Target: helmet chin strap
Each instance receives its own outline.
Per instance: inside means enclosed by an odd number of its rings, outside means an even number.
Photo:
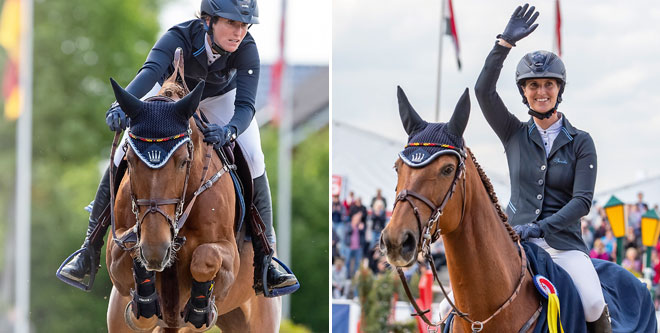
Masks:
[[[536,118],[541,119],[541,120],[550,118],[557,110],[557,109],[559,102],[557,102],[553,108],[548,111],[544,113],[541,113],[534,110],[526,103],[529,107],[528,114]]]
[[[224,50],[221,46],[216,43],[213,37],[213,32],[211,28],[207,25],[205,21],[203,21],[204,27],[211,41],[211,46],[212,50],[213,50],[222,56],[225,56],[231,54],[231,52]]]

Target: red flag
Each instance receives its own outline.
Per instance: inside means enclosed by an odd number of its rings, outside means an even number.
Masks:
[[[458,38],[453,9],[452,0],[448,0],[448,4],[449,16],[445,19],[447,19],[447,23],[446,34],[451,35],[455,48],[458,68],[460,71],[461,67],[460,53],[459,42]]]
[[[280,32],[279,41],[279,55],[277,60],[271,67],[271,78],[269,94],[269,103],[272,108],[271,120],[276,124],[279,124],[282,116],[283,107],[282,94],[281,95],[283,77],[283,73],[285,65],[284,53],[285,43],[285,28],[286,0],[283,0],[281,10]]]
[[[556,6],[556,18],[555,31],[555,35],[556,45],[555,45],[557,52],[557,54],[561,57],[562,53],[561,40],[561,16],[560,9],[559,0],[555,0]]]

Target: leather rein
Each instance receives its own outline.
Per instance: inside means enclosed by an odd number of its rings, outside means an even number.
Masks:
[[[465,214],[466,188],[465,151],[457,149],[459,157],[459,165],[452,183],[439,206],[435,206],[433,202],[424,196],[413,191],[405,189],[398,194],[394,203],[394,209],[399,201],[405,201],[409,203],[415,215],[420,236],[417,248],[421,252],[430,266],[434,279],[439,285],[445,297],[456,315],[471,324],[472,332],[481,332],[485,324],[510,305],[520,292],[527,270],[527,258],[519,240],[517,243],[521,259],[521,271],[518,283],[512,295],[491,315],[483,321],[472,320],[468,314],[463,312],[453,303],[438,276],[436,267],[429,246],[440,237],[441,229],[436,224],[449,200],[454,194],[458,181],[462,178],[463,187],[462,208],[460,224],[463,220]],[[407,296],[416,313],[410,315],[420,317],[428,326],[427,330],[431,331],[430,327],[437,327],[443,325],[449,317],[449,314],[439,322],[433,323],[424,315],[431,309],[422,310],[413,297],[403,271],[400,267],[396,267],[397,271]],[[431,209],[431,215],[423,227],[418,207],[414,203],[411,197],[420,201]],[[530,321],[535,320],[537,316],[533,316]]]

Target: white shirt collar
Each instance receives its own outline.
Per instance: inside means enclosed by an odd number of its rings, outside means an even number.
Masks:
[[[536,127],[541,137],[544,144],[544,148],[546,153],[546,157],[549,156],[550,151],[555,140],[561,130],[563,126],[563,122],[562,117],[546,129],[542,129],[536,125]]]
[[[208,41],[208,36],[205,36],[204,40],[205,42],[205,48],[207,56],[207,61],[209,66],[210,65],[222,56],[219,54],[213,53],[213,52],[210,45]]]

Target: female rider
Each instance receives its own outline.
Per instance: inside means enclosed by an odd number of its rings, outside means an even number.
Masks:
[[[506,56],[517,42],[535,30],[538,24],[533,24],[539,14],[534,12],[534,5],[530,8],[526,5],[515,10],[503,33],[497,36],[497,41],[487,58],[475,87],[475,93],[485,118],[504,145],[508,162],[511,186],[511,197],[507,210],[510,222],[523,240],[532,241],[547,251],[556,263],[569,273],[581,298],[589,330],[596,332],[611,332],[607,309],[600,286],[599,278],[591,262],[580,233],[580,218],[589,212],[595,185],[597,165],[597,157],[593,141],[589,134],[572,126],[564,114],[557,111],[566,83],[566,72],[562,60],[551,52],[537,51],[526,54],[519,62],[516,72],[516,83],[531,116],[530,121],[522,122],[509,112],[496,91],[496,84]]]
[[[270,191],[266,173],[258,126],[254,118],[256,89],[259,77],[260,61],[255,41],[247,31],[250,25],[258,23],[258,9],[256,0],[201,0],[201,17],[177,25],[169,29],[156,43],[149,54],[146,61],[132,82],[125,89],[136,97],[150,96],[174,70],[171,66],[176,48],[181,47],[183,51],[186,84],[193,88],[202,79],[206,83],[199,107],[213,124],[203,130],[204,141],[219,147],[237,140],[245,151],[254,185],[254,203],[267,226],[265,233],[272,247],[276,241],[272,223],[272,213]],[[97,225],[102,212],[109,204],[109,175],[107,170],[99,186],[89,220],[87,235],[83,246],[98,262],[103,241],[90,242],[90,235]],[[75,257],[61,271],[62,275],[79,282],[96,267],[91,267],[90,256],[83,253]],[[267,283],[271,291],[298,283],[294,275],[280,272],[272,263],[268,263]],[[115,101],[106,114],[106,122],[112,131],[121,131],[127,127],[129,120]],[[261,265],[255,264],[255,291],[263,291],[261,277]],[[263,263],[264,254],[260,254],[261,244],[252,236],[256,263]],[[118,156],[114,164],[118,164],[123,156]]]

